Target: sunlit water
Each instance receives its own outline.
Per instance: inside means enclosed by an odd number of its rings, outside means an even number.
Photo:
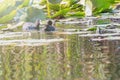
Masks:
[[[97,41],[95,42],[91,41],[89,37],[80,37],[79,34],[61,34],[53,33],[49,34],[45,33],[34,32],[30,34],[32,35],[22,37],[20,38],[27,39],[54,39],[58,39],[62,38],[66,39],[65,41],[51,42],[53,43],[39,45],[35,46],[30,46],[26,45],[22,46],[18,46],[13,44],[5,45],[0,45],[0,80],[119,80],[120,78],[120,54],[119,52],[115,52],[115,49],[120,45],[119,41],[102,41],[104,42]],[[21,39],[19,38],[13,38],[16,39]]]

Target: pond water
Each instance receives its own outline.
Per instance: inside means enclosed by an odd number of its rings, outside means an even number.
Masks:
[[[31,32],[29,36],[25,37],[26,36],[19,38],[17,37],[13,39],[22,39],[30,40],[37,39],[45,39],[49,40],[56,39],[66,39],[62,41],[60,41],[50,42],[46,44],[36,45],[31,46],[29,45],[25,45],[19,46],[14,43],[13,44],[13,40],[11,44],[2,45],[7,42],[1,43],[0,44],[0,80],[119,80],[120,78],[120,55],[119,51],[115,52],[120,43],[119,41],[91,41],[90,37],[81,37],[79,33],[77,34],[57,33],[59,32],[49,34],[37,32]],[[12,40],[7,38],[6,40]],[[27,43],[27,41],[23,43]]]

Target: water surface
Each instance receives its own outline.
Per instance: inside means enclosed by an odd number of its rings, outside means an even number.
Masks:
[[[120,42],[118,41],[91,41],[90,37],[82,37],[78,36],[81,34],[61,34],[53,33],[49,34],[47,33],[33,32],[28,36],[19,38],[17,37],[13,39],[32,39],[48,39],[46,40],[53,39],[58,39],[62,38],[66,40],[64,41],[50,42],[50,43],[38,45],[25,45],[19,46],[15,44],[11,43],[11,44],[4,45],[0,43],[0,80],[119,80],[120,78],[120,55],[119,51],[115,52],[117,47],[119,47]]]

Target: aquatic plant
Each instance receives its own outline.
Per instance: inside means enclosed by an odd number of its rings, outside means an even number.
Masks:
[[[3,1],[0,6],[2,6],[2,8],[0,9],[0,23],[5,23],[10,21],[13,20],[14,16],[16,15],[16,13],[19,8],[22,8],[28,6],[28,2],[29,0],[24,0],[22,1],[22,0],[20,2],[18,1],[18,3],[17,3],[17,1],[15,0],[11,2],[10,0],[5,0],[5,1]],[[9,3],[9,5],[6,5],[7,3]],[[10,7],[11,5],[12,7]],[[19,3],[19,4],[18,4]]]
[[[96,31],[97,27],[93,27],[88,29],[86,30],[88,31]]]
[[[31,12],[30,10],[29,12],[30,8],[29,7],[33,6],[33,3],[30,3],[31,0],[19,0],[20,1],[13,0],[12,2],[9,0],[4,0],[4,1],[0,3],[0,6],[2,6],[0,9],[0,23],[12,22],[12,20],[14,20],[16,18],[20,20],[26,20],[26,17],[27,15],[27,20],[31,20],[29,19],[28,18],[30,18],[31,17],[30,13],[35,10],[37,9],[39,13],[39,14],[35,13],[34,15],[33,13],[32,16],[33,21],[35,18],[35,14],[36,14],[37,14],[37,17],[42,18],[40,19],[47,18],[55,18],[59,19],[62,18],[66,18],[71,17],[80,18],[85,16],[85,6],[80,4],[79,1],[80,0],[42,0],[36,4],[42,9],[39,9],[38,10],[38,6],[34,6],[34,9],[32,8]],[[92,2],[92,6],[93,16],[96,16],[101,14],[99,13],[110,12],[111,12],[112,9],[113,11],[113,7],[117,5],[114,5],[120,2],[119,0],[91,0]],[[9,5],[5,5],[8,3],[9,3]],[[33,1],[35,0],[32,0]],[[104,5],[105,4],[107,5]],[[40,16],[41,15],[43,16]]]

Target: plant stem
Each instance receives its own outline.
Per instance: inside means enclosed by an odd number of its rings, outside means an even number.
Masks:
[[[47,7],[48,17],[51,17],[50,12],[49,2],[50,1],[46,0],[47,2]]]

